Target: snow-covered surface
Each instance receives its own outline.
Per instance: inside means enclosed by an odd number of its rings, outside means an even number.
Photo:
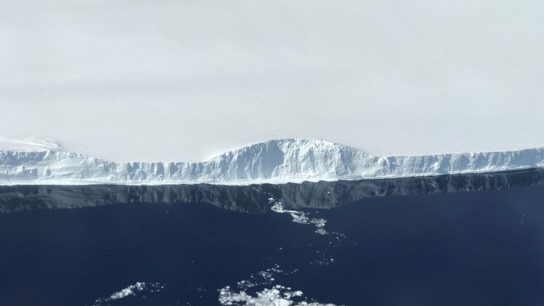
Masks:
[[[0,32],[0,133],[11,135],[49,135],[60,138],[66,149],[116,161],[198,160],[226,147],[286,136],[307,137],[316,136],[352,145],[377,155],[419,155],[450,152],[496,151],[544,146],[544,102],[544,65],[541,58],[544,53],[544,2],[536,0],[460,0],[426,1],[386,0],[382,1],[278,0],[245,1],[241,0],[117,0],[29,0],[15,1],[3,0],[1,8]]]
[[[0,136],[0,151],[7,151],[28,152],[55,151],[60,151],[62,147],[50,139],[37,137],[15,138],[11,138]]]
[[[354,148],[318,139],[278,139],[252,145],[228,152],[203,162],[142,162],[120,163],[62,151],[59,146],[47,140],[37,138],[17,140],[4,139],[0,151],[0,184],[6,185],[19,184],[162,184],[197,183],[230,184],[277,183],[328,180],[351,180],[373,178],[385,178],[502,171],[516,170],[542,167],[544,163],[544,148],[499,152],[451,154],[442,154],[422,156],[373,156]]]

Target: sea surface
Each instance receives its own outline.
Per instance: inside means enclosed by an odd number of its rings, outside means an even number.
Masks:
[[[544,173],[541,169],[515,172],[400,179],[241,186],[186,185],[170,186],[30,186],[0,187],[0,305],[276,305],[429,306],[544,305]]]

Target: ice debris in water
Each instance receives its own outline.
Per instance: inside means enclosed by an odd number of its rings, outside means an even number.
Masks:
[[[274,275],[283,273],[288,274],[291,273],[286,273],[281,269],[279,265],[276,264],[271,268],[266,269],[257,273],[250,275],[249,280],[242,280],[237,283],[239,289],[247,289],[255,287],[261,285],[271,285],[275,280]]]
[[[227,285],[219,290],[219,301],[221,305],[237,306],[337,306],[334,304],[325,304],[314,301],[305,297],[302,291],[293,289],[279,284],[274,284],[276,281],[276,275],[281,274],[286,275],[298,272],[298,269],[288,272],[284,272],[278,264],[270,268],[251,275],[249,279],[240,281],[236,284],[236,290]],[[316,227],[315,233],[322,235],[335,234],[335,240],[329,242],[328,248],[334,248],[344,236],[341,234],[327,232],[325,228],[327,221],[321,218],[311,218],[309,213],[293,210],[286,209],[283,205],[281,201],[277,201],[271,194],[268,201],[271,206],[271,210],[276,213],[289,214],[295,223],[311,225]],[[328,253],[324,257],[320,256],[318,260],[321,264],[331,264],[334,260]]]
[[[227,286],[219,290],[219,301],[221,305],[258,306],[336,306],[333,304],[326,304],[310,301],[303,296],[303,292],[299,290],[293,290],[292,288],[280,285],[276,285],[270,288],[266,288],[258,292],[254,295],[249,294],[245,291],[234,292],[229,286]]]
[[[95,306],[98,306],[106,303],[125,298],[131,296],[137,295],[137,293],[145,291],[152,293],[157,293],[161,291],[164,287],[164,285],[157,283],[136,282],[136,283],[125,288],[119,291],[112,293],[109,297],[97,299],[95,302]]]
[[[281,201],[277,201],[272,205],[271,210],[277,213],[285,213],[289,214],[292,218],[293,222],[301,224],[313,224],[316,228],[315,233],[322,235],[326,235],[329,233],[325,229],[326,224],[327,220],[320,218],[311,218],[309,214],[301,211],[291,210],[285,209]]]

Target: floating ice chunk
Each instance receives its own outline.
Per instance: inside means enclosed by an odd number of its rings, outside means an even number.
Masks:
[[[289,214],[292,218],[293,222],[301,224],[313,224],[316,228],[315,232],[321,235],[325,235],[330,234],[325,230],[326,220],[321,218],[310,218],[310,215],[307,213],[295,210],[291,210],[285,209],[281,201],[279,201],[274,203],[270,209],[274,212],[284,214],[284,213]]]
[[[227,286],[219,290],[219,302],[221,305],[256,306],[335,306],[335,304],[326,303],[326,304],[313,301],[309,301],[309,299],[305,298],[303,292],[299,290],[293,290],[292,288],[281,285],[276,285],[270,288],[266,288],[258,292],[254,295],[251,295],[244,291],[234,291],[228,286]]]

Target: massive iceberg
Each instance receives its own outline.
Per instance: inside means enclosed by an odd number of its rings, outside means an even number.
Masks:
[[[146,185],[169,184],[194,184],[199,183],[222,184],[283,183],[289,182],[351,180],[424,176],[452,174],[494,172],[538,168],[544,166],[544,148],[499,152],[444,154],[420,156],[375,156],[351,147],[319,139],[279,139],[255,144],[224,153],[207,161],[199,162],[139,162],[121,163],[90,157],[82,154],[67,152],[50,140],[38,138],[16,139],[0,138],[0,185],[35,184],[77,184],[129,184]]]

